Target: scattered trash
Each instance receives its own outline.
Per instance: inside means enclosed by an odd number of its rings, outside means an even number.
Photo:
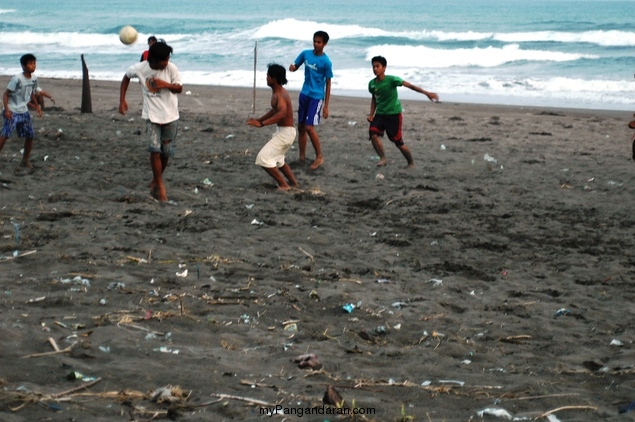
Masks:
[[[231,134],[229,134],[224,138],[226,139],[230,139],[234,138],[235,135]]]
[[[456,384],[462,387],[463,385],[464,387],[465,383],[464,381],[452,380],[439,380],[440,383],[447,384]]]
[[[110,347],[108,346],[99,346],[99,350],[104,353],[110,353]]]
[[[356,305],[348,303],[350,304],[347,304],[343,305],[342,309],[348,313],[352,313],[355,308],[355,306]]]
[[[102,304],[102,306],[107,304],[107,301],[105,299],[101,299],[99,303],[101,306]]]
[[[622,347],[623,346],[623,342],[619,340],[615,339],[614,339],[610,342],[610,346]]]
[[[555,317],[565,316],[570,314],[570,310],[565,308],[562,308],[555,312]]]
[[[629,404],[629,405],[621,407],[620,406],[618,410],[620,414],[629,412],[635,410],[635,401],[634,401]]]
[[[212,186],[215,184],[213,183],[208,179],[210,178],[207,178],[203,180],[200,182],[204,184],[202,185],[208,186]]]
[[[123,289],[125,288],[125,283],[121,282],[111,282],[108,286],[108,290],[112,290]]]
[[[199,192],[197,187],[195,187],[193,191],[195,195],[198,195]]]
[[[389,279],[379,278],[381,279],[377,279],[376,282],[380,284],[388,284],[392,283]]]
[[[327,385],[327,387],[322,400],[324,404],[335,406],[338,408],[344,407],[344,400],[336,389],[331,385]]]
[[[446,146],[443,144],[441,144],[440,148],[442,151],[446,150]]]
[[[404,302],[395,302],[391,304],[392,307],[397,309],[401,309],[403,307],[407,307],[408,305],[408,303]]]
[[[161,347],[153,349],[154,351],[158,351],[164,353],[179,354],[179,350],[177,349],[169,349],[169,348],[165,346],[161,346]]]
[[[487,415],[499,417],[503,417],[507,419],[512,419],[513,417],[509,412],[504,409],[500,408],[486,408],[476,413],[481,418]]]
[[[497,159],[490,155],[486,153],[485,155],[484,153],[484,160],[488,162],[495,163],[497,163]]]
[[[188,90],[188,91],[185,92],[185,95],[191,95],[192,93],[192,92]]]
[[[297,324],[293,323],[286,325],[284,328],[285,331],[293,332],[297,332],[298,330]]]
[[[318,370],[323,367],[318,358],[315,354],[304,354],[291,359],[292,362],[297,363],[300,369],[309,368],[313,370]]]
[[[348,121],[347,124],[350,128],[351,127],[355,126],[357,122],[355,121]]]
[[[427,283],[432,283],[434,287],[440,286],[442,284],[442,280],[440,279],[431,279],[427,281],[429,282]]]
[[[374,177],[378,180],[382,180],[384,179],[384,175],[380,173],[379,173]]]
[[[150,396],[151,400],[158,403],[168,402],[170,403],[174,402],[178,402],[186,400],[190,396],[191,392],[185,392],[179,387],[174,387],[170,385],[166,385],[168,386],[161,387],[152,392]]]
[[[85,382],[95,381],[98,378],[90,376],[86,376],[78,372],[73,371],[68,374],[66,378],[69,380],[81,380]]]
[[[264,225],[264,223],[257,220],[258,219],[253,219],[251,223],[251,225]]]
[[[252,209],[254,206],[254,204],[249,204],[244,206],[248,209]]]
[[[180,273],[178,272],[177,271],[175,275],[179,277],[187,277],[188,273],[188,271],[186,268],[184,271]]]

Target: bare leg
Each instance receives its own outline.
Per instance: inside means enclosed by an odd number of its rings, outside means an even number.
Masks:
[[[150,158],[152,171],[153,175],[153,179],[151,184],[151,188],[153,196],[154,197],[161,202],[167,202],[167,194],[165,186],[162,179],[162,175],[165,168],[168,162],[168,158],[163,156],[161,153],[151,152]]]
[[[5,144],[7,139],[9,138],[6,137],[0,137],[0,151],[2,150]]]
[[[286,163],[281,167],[279,169],[286,178],[291,186],[295,187],[299,187],[299,185],[290,167]]]
[[[22,159],[21,166],[28,168],[32,168],[33,167],[30,162],[29,160],[32,148],[33,142],[33,138],[25,138],[24,144],[24,148],[23,157]]]
[[[412,155],[408,147],[404,145],[400,146],[402,147],[398,147],[401,152],[408,162],[407,167],[408,168],[414,167],[414,163],[413,160]]]
[[[386,160],[382,141],[380,139],[378,136],[373,134],[371,137],[371,142],[376,152],[380,159],[378,163],[377,164],[378,167],[386,165]]]
[[[306,124],[302,123],[298,125],[298,130],[299,136],[298,134],[299,154],[299,160],[303,163],[306,159],[307,133]]]
[[[268,167],[263,167],[264,170],[276,181],[278,185],[278,189],[282,190],[286,190],[285,191],[290,189],[290,187],[284,179],[283,175],[284,174],[279,171],[277,167],[267,168]]]
[[[319,137],[316,130],[314,126],[306,126],[306,131],[316,153],[316,157],[312,164],[309,167],[310,170],[315,170],[323,164],[323,159]]]

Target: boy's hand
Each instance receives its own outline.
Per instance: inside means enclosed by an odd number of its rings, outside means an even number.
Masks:
[[[251,126],[257,127],[259,128],[264,126],[261,121],[252,118],[247,121],[247,124]]]
[[[119,109],[118,110],[120,114],[125,115],[128,110],[128,106],[126,101],[124,100],[122,101],[120,101]]]
[[[367,117],[367,121],[372,123],[374,116],[375,115],[368,115]]]
[[[150,92],[155,93],[159,91],[161,89],[160,84],[161,80],[154,77],[150,77],[148,78],[147,78],[145,83],[146,87]]]
[[[10,110],[6,109],[4,111],[4,115],[7,120],[11,120],[12,118],[12,112]]]
[[[43,113],[41,107],[38,105],[37,104],[36,111],[38,117],[42,117]]]
[[[294,72],[297,70],[297,66],[295,64],[291,64],[289,67],[289,71]]]
[[[430,101],[437,102],[439,102],[439,98],[438,94],[437,94],[433,92],[427,92],[427,94],[426,94]]]

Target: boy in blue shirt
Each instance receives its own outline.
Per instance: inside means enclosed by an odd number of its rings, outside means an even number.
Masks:
[[[4,122],[0,136],[0,151],[3,148],[6,141],[11,135],[14,129],[17,129],[18,136],[25,138],[23,156],[21,166],[28,168],[33,168],[29,160],[33,143],[34,131],[30,114],[28,110],[30,105],[36,110],[38,117],[42,117],[42,110],[36,99],[35,94],[39,89],[37,77],[33,74],[36,69],[36,57],[31,54],[25,54],[20,59],[23,72],[15,75],[11,78],[4,93],[2,98],[4,108],[2,113]]]
[[[414,167],[412,155],[409,149],[404,143],[402,136],[402,107],[398,97],[397,87],[403,86],[425,95],[432,101],[438,102],[439,98],[436,93],[427,91],[404,80],[399,77],[385,74],[387,63],[386,59],[380,55],[371,59],[375,78],[369,81],[368,88],[372,95],[370,113],[367,119],[370,123],[369,132],[369,138],[380,159],[376,166],[385,166],[386,160],[383,145],[380,138],[386,133],[389,138],[401,152],[408,162],[407,167]]]
[[[304,62],[305,66],[305,80],[299,98],[298,116],[299,146],[299,160],[304,163],[306,156],[307,135],[315,149],[316,157],[308,169],[315,170],[324,163],[319,138],[315,128],[320,123],[320,114],[322,110],[324,118],[328,118],[331,82],[333,76],[332,63],[323,50],[329,40],[329,35],[323,31],[317,31],[313,37],[313,50],[303,50],[289,67],[290,72],[295,72]]]

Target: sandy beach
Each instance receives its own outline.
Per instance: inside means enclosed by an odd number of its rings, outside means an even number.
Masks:
[[[494,420],[611,421],[635,420],[635,412],[618,413],[635,400],[634,305],[634,176],[628,112],[459,104],[404,101],[404,139],[414,155],[415,168],[407,170],[401,153],[385,139],[388,166],[379,168],[366,130],[370,99],[332,96],[329,116],[319,128],[326,163],[314,172],[298,161],[297,140],[287,158],[302,188],[286,193],[278,192],[272,179],[253,161],[275,128],[251,128],[244,123],[252,114],[252,89],[186,85],[180,99],[181,116],[175,156],[164,175],[171,206],[154,201],[148,187],[151,177],[139,85],[132,83],[128,92],[129,114],[118,115],[119,82],[91,81],[92,114],[80,113],[82,80],[40,79],[41,86],[56,98],[33,123],[37,133],[32,155],[33,171],[20,168],[22,140],[12,136],[0,153],[0,421],[139,421],[171,419],[182,421],[337,421],[461,421]],[[270,90],[257,90],[255,115],[268,111]],[[322,404],[325,393],[332,386],[344,401],[339,407]]]

